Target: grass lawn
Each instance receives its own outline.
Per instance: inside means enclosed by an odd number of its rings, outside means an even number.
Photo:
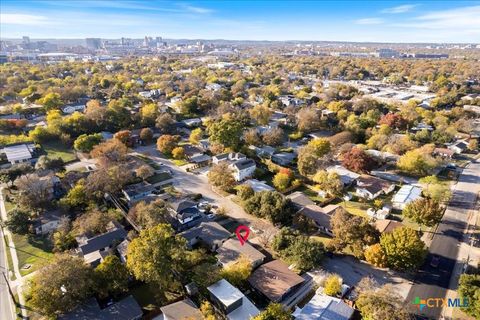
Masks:
[[[184,160],[176,159],[171,159],[172,163],[173,163],[177,166],[182,166],[188,164],[188,161]]]
[[[12,202],[6,201],[4,201],[5,207],[7,213],[13,209],[15,208],[15,206]]]
[[[160,183],[160,182],[171,179],[173,177],[167,172],[159,172],[152,176],[147,179],[147,183],[148,182],[152,184]]]
[[[48,262],[53,258],[52,247],[50,242],[47,238],[43,237],[39,237],[31,236],[30,238],[26,235],[22,235],[12,234],[16,249],[19,262],[20,273],[24,276],[40,268],[43,264]],[[28,264],[32,266],[28,269],[22,269],[23,266]]]
[[[314,190],[316,189],[312,186],[310,185],[303,185],[302,187],[297,190],[301,192],[302,192],[309,198],[313,201],[317,203],[321,203],[325,201],[326,199],[323,197],[318,195],[318,190]]]
[[[326,247],[329,243],[333,239],[325,235],[317,235],[315,236],[311,236],[310,239],[320,242],[322,242]]]
[[[73,150],[74,149],[69,148],[65,146],[59,142],[48,142],[50,143],[46,143],[42,144],[42,147],[45,152],[48,156],[50,158],[59,158],[63,159],[64,162],[68,162],[72,161],[76,159],[76,156]]]
[[[130,290],[130,292],[142,308],[143,309],[149,311],[154,310],[160,306],[154,297],[154,295],[151,291],[149,286],[147,284],[143,284],[143,285],[138,286]]]
[[[363,203],[352,201],[342,201],[338,202],[338,205],[342,206],[345,210],[354,215],[360,216],[366,218],[368,218],[367,211],[369,207],[371,207],[372,206],[367,203]]]
[[[393,210],[391,214],[393,218],[394,217],[395,220],[400,220],[405,226],[409,227],[414,230],[420,230],[424,231],[430,229],[430,228],[423,226],[405,217],[400,213],[402,212],[394,212]]]

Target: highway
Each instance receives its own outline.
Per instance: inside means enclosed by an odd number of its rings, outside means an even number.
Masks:
[[[5,245],[4,236],[2,231],[0,227],[0,319],[11,320],[16,319],[14,312],[14,305],[8,290],[8,286],[2,273],[8,274],[8,264],[6,254],[7,249]]]
[[[462,172],[452,194],[452,198],[446,210],[443,218],[436,231],[429,249],[429,254],[425,263],[416,274],[415,281],[408,295],[407,302],[419,316],[430,319],[440,319],[442,308],[438,307],[426,307],[420,312],[417,308],[413,308],[412,302],[417,296],[422,299],[431,298],[446,298],[448,288],[454,290],[456,288],[449,288],[452,273],[457,263],[462,263],[461,258],[458,257],[460,245],[465,239],[464,234],[467,227],[468,214],[474,207],[477,195],[480,190],[480,163],[470,163]],[[429,265],[433,254],[440,256],[440,263],[438,267],[434,268]]]

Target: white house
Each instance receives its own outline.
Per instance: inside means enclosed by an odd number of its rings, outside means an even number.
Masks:
[[[32,155],[35,149],[35,145],[33,144],[19,144],[17,145],[7,146],[3,148],[0,152],[0,153],[4,153],[6,156],[8,161],[12,164],[27,162],[32,160]]]
[[[334,297],[328,296],[322,293],[322,288],[319,288],[316,293],[310,301],[301,309],[297,309],[293,314],[296,320],[308,320],[312,319],[323,320],[328,320],[332,319],[339,320],[348,320],[352,318],[355,310],[340,299]]]
[[[223,279],[206,288],[209,292],[211,299],[218,308],[222,310],[228,320],[241,320],[250,319],[261,313],[246,296],[238,289],[232,285],[227,280]]]
[[[66,114],[72,114],[77,111],[79,111],[83,112],[85,109],[85,105],[69,105],[71,106],[66,106],[62,108],[62,112]]]
[[[214,164],[218,164],[221,162],[226,161],[230,163],[236,161],[244,159],[246,159],[246,157],[244,154],[240,153],[223,153],[225,154],[220,154],[212,157],[212,163]]]
[[[468,143],[464,141],[458,141],[453,144],[449,146],[448,145],[448,150],[449,149],[456,153],[456,154],[460,154],[464,152],[468,147]]]
[[[233,170],[233,174],[236,181],[241,181],[248,177],[252,176],[256,168],[256,166],[255,162],[251,159],[244,159],[233,162],[229,167]]]
[[[393,208],[400,210],[403,210],[406,206],[407,204],[420,198],[421,198],[422,189],[419,187],[411,185],[403,185],[400,190],[393,196],[392,203]]]

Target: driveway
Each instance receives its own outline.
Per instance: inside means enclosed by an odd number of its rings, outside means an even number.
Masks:
[[[411,287],[411,282],[403,275],[390,270],[376,268],[364,262],[359,261],[351,256],[335,256],[331,258],[327,258],[323,261],[321,270],[318,272],[326,271],[330,273],[336,273],[342,278],[344,283],[350,286],[356,286],[363,277],[371,277],[380,285],[390,284],[394,287],[394,291],[405,299],[407,296]]]

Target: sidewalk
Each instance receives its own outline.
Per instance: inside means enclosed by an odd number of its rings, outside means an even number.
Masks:
[[[17,253],[15,247],[13,240],[12,235],[9,230],[5,228],[4,230],[4,234],[7,238],[8,242],[8,246],[10,250],[10,254],[12,259],[14,270],[13,270],[15,274],[16,278],[17,288],[17,293],[22,314],[23,319],[27,319],[28,318],[26,309],[22,306],[25,306],[25,300],[23,295],[22,284],[22,276],[19,269],[19,265]],[[3,187],[0,187],[0,209],[1,219],[6,222],[7,218],[7,212],[5,206],[4,198],[3,193]]]

